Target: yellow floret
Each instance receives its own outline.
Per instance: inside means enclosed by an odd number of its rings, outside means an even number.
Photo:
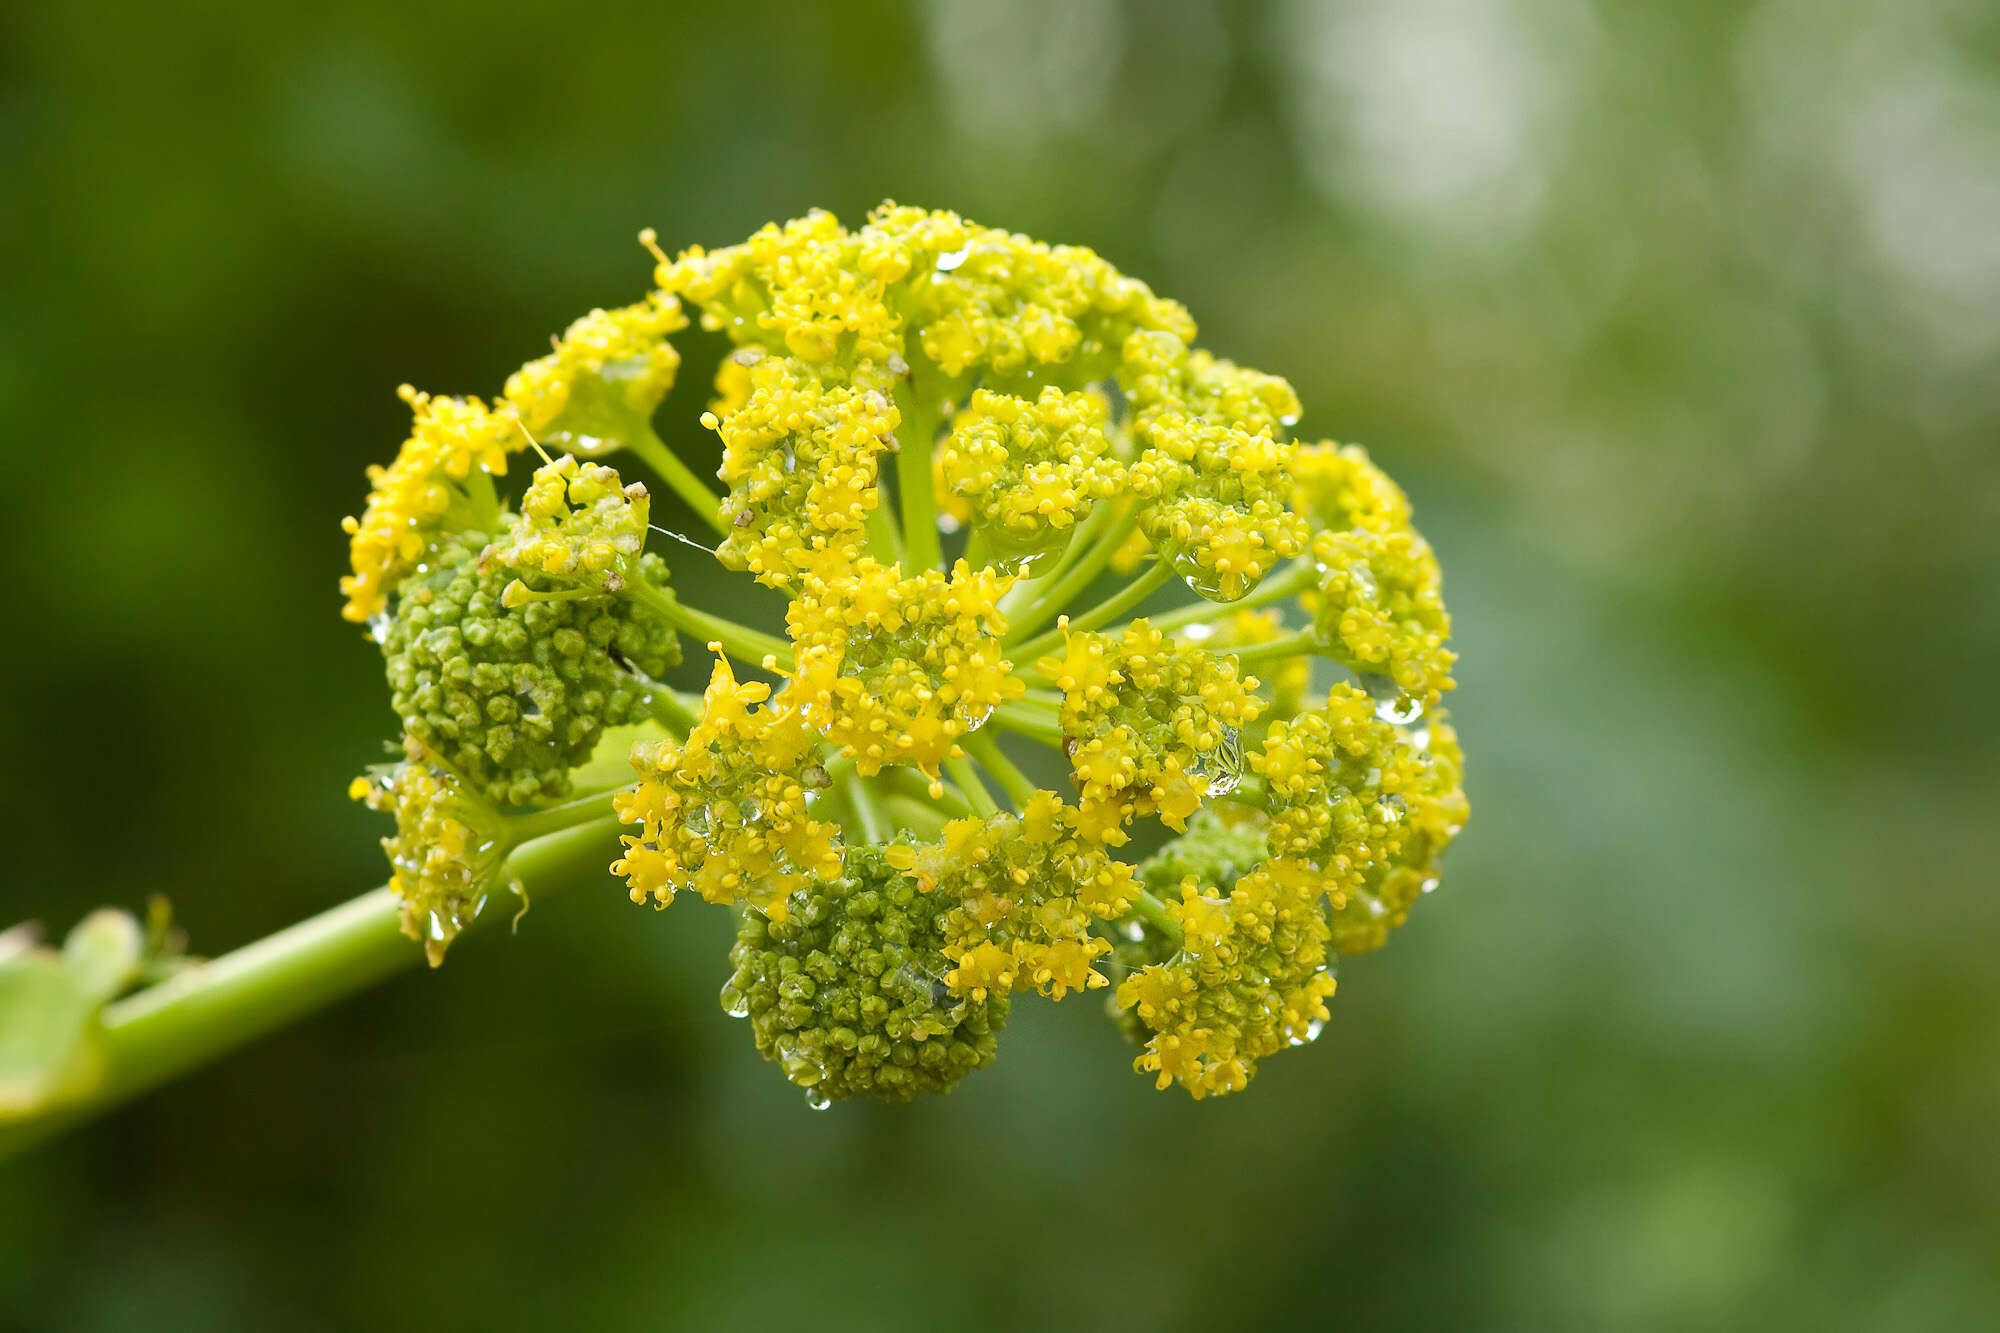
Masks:
[[[341,614],[357,624],[383,612],[389,596],[405,574],[415,568],[452,512],[469,508],[468,484],[485,484],[490,498],[489,475],[505,474],[507,453],[522,446],[511,408],[492,412],[478,399],[435,398],[406,385],[397,391],[414,413],[413,429],[390,466],[369,466],[370,494],[362,516],[343,519],[343,529],[349,536],[352,573],[341,580],[341,590],[348,598]]]
[[[1240,729],[1255,720],[1262,708],[1255,677],[1241,676],[1235,659],[1171,638],[1140,618],[1115,639],[1092,632],[1065,631],[1065,656],[1042,658],[1036,669],[1064,692],[1059,718],[1065,735],[1071,738],[1070,761],[1090,827],[1097,832],[1115,831],[1132,817],[1158,813],[1169,826],[1179,830],[1210,793],[1231,790],[1241,772]]]
[[[744,902],[782,921],[788,896],[814,878],[832,881],[842,869],[837,826],[814,819],[807,804],[808,781],[825,777],[814,761],[816,737],[794,706],[768,702],[768,685],[737,682],[725,658],[718,657],[698,722],[683,743],[667,738],[639,742],[631,756],[640,784],[617,798],[616,811],[624,822],[642,825],[642,832],[621,838],[627,850],[612,871],[627,878],[635,903],[649,898],[664,907],[680,889],[691,888],[712,903]]]
[[[747,390],[741,404],[724,415],[709,414],[704,420],[717,430],[725,446],[720,476],[729,488],[721,513],[731,530],[718,553],[725,562],[750,570],[766,583],[789,588],[810,566],[838,568],[859,555],[868,517],[878,504],[878,457],[894,444],[900,413],[884,391],[826,382],[813,370],[790,358],[766,356],[753,349],[737,355],[745,370]]]
[[[589,457],[630,445],[635,438],[650,435],[653,414],[672,385],[681,359],[667,338],[688,324],[677,298],[657,292],[646,301],[616,310],[595,309],[569,326],[551,354],[526,364],[507,381],[504,398],[517,409],[529,432],[549,448]]]
[[[1023,693],[1000,647],[1006,624],[997,604],[1013,580],[959,562],[949,578],[933,569],[913,578],[863,556],[842,576],[809,576],[787,615],[798,661],[792,690],[804,715],[867,776],[890,764],[911,764],[935,779],[942,761],[960,754],[957,740],[984,723],[996,706]]]

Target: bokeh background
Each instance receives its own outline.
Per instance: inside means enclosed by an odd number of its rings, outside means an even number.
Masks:
[[[2000,1321],[2000,303],[2000,10],[1953,0],[1359,0],[950,0],[781,6],[639,4],[101,5],[31,2],[0,9],[0,405],[6,575],[0,917],[66,926],[92,905],[169,894],[199,951],[221,952],[379,881],[378,826],[342,792],[392,727],[373,647],[337,617],[342,517],[403,433],[396,383],[486,393],[578,312],[636,298],[650,271],[633,233],[716,245],[818,204],[853,220],[887,196],[1094,248],[1193,308],[1208,346],[1298,384],[1308,433],[1362,442],[1409,488],[1448,572],[1474,815],[1444,883],[1387,951],[1346,966],[1332,1024],[1313,1050],[1272,1060],[1247,1096],[1199,1105],[1153,1092],[1092,1003],[1021,1004],[1000,1061],[938,1104],[812,1113],[715,1004],[730,924],[721,911],[635,912],[609,882],[577,888],[522,923],[0,1169],[0,1326],[49,1329],[983,1328],[1978,1329]],[[685,383],[675,438],[700,448]]]

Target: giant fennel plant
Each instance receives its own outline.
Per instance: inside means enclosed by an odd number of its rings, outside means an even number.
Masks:
[[[387,915],[438,965],[461,932],[562,867],[608,861],[637,903],[664,908],[685,892],[731,909],[738,923],[721,1002],[810,1102],[942,1092],[991,1059],[1015,996],[1093,997],[1136,1046],[1135,1068],[1196,1098],[1242,1090],[1268,1055],[1312,1041],[1327,1018],[1338,957],[1377,948],[1439,878],[1439,857],[1467,818],[1460,750],[1440,699],[1454,684],[1439,569],[1400,489],[1356,447],[1293,440],[1300,404],[1286,381],[1199,351],[1189,313],[1083,248],[1049,245],[942,213],[885,204],[854,230],[821,211],[720,250],[653,251],[655,289],[636,305],[586,314],[490,399],[401,391],[415,422],[354,519],[343,613],[379,645],[402,734],[393,759],[354,781],[353,796],[394,819],[388,889],[256,958],[197,965],[80,1023],[112,1053],[114,1096],[174,1070],[277,1020],[392,968]],[[672,339],[694,319],[730,341],[699,423],[720,438],[719,491],[664,445],[653,424],[681,363]],[[698,696],[665,684],[688,653],[709,664]],[[740,623],[762,600],[782,634]],[[131,970],[173,960],[126,945]],[[679,585],[730,589],[695,606]],[[89,1071],[64,1076],[91,1101]]]

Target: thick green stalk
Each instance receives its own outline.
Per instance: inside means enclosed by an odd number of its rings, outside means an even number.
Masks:
[[[1082,522],[1077,525],[1065,549],[1052,569],[1015,585],[1000,601],[1001,612],[1012,620],[1038,604],[1046,592],[1083,559],[1099,552],[1097,539],[1107,526],[1124,518],[1128,511],[1121,505],[1108,500],[1096,504]]]
[[[1018,664],[1031,665],[1042,655],[1061,647],[1066,632],[1079,632],[1093,629],[1133,609],[1173,577],[1172,565],[1164,560],[1156,560],[1144,573],[1116,594],[1079,615],[1070,618],[1065,629],[1054,629],[1024,643],[1010,645],[1009,654]]]
[[[884,843],[890,835],[889,821],[881,803],[881,794],[872,781],[849,769],[839,780],[840,787],[856,814],[862,840],[869,843]]]
[[[996,740],[990,733],[984,732],[966,738],[962,744],[968,755],[1000,785],[1018,809],[1023,808],[1037,790],[1036,784],[1024,774],[1002,752]]]
[[[1047,745],[1060,745],[1064,735],[1058,715],[1047,709],[1027,706],[1024,700],[1001,703],[994,711],[992,722],[1006,729],[1029,736]]]
[[[932,466],[933,446],[938,417],[916,393],[899,390],[896,396],[902,419],[897,434],[900,448],[897,455],[898,499],[902,522],[902,566],[905,577],[944,567],[937,523]]]
[[[191,966],[169,980],[107,1006],[102,1015],[103,1078],[87,1097],[35,1118],[0,1126],[0,1157],[19,1150],[67,1126],[103,1112],[418,963],[425,951],[400,931],[397,896],[385,886],[211,961]],[[612,856],[611,835],[620,827],[616,818],[602,818],[524,844],[510,858],[506,870],[533,888],[537,901],[593,869],[601,873]],[[496,909],[483,915],[481,922],[509,915]]]
[[[776,657],[780,666],[789,669],[793,663],[792,649],[788,642],[720,617],[688,607],[673,595],[641,579],[632,579],[625,584],[623,593],[689,635],[703,642],[719,642],[726,652],[748,663],[760,665],[766,656]]]
[[[1310,629],[1300,631],[1268,641],[1229,650],[1237,659],[1240,665],[1249,665],[1272,659],[1321,652],[1325,646],[1317,631]]]
[[[720,514],[720,499],[652,430],[628,441],[628,447],[661,477],[676,494],[710,527],[719,535],[727,537],[731,530]]]
[[[1090,546],[1065,569],[1059,569],[1048,584],[1032,594],[1033,600],[1017,611],[1002,604],[1012,635],[1030,634],[1087,589],[1124,543],[1137,523],[1136,506],[1120,506],[1113,517],[1095,537]]]
[[[989,817],[999,812],[999,807],[979,778],[977,771],[969,759],[961,756],[944,760],[944,767],[971,802],[977,814],[982,817]]]
[[[1318,571],[1310,559],[1302,559],[1268,576],[1256,589],[1237,601],[1222,603],[1200,600],[1150,618],[1150,623],[1164,633],[1241,610],[1250,609],[1292,596],[1317,583]]]

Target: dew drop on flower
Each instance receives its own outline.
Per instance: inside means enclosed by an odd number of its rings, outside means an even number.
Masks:
[[[1428,894],[1434,891],[1439,885],[1440,881],[1438,876],[1433,875],[1424,879],[1419,886],[1422,893]]]
[[[935,267],[938,272],[950,272],[961,266],[969,256],[969,247],[962,247],[959,249],[941,254],[936,258]]]
[[[1425,711],[1420,701],[1415,697],[1406,693],[1387,676],[1373,673],[1361,673],[1360,678],[1361,684],[1375,704],[1375,713],[1379,720],[1397,725],[1406,725],[1420,719]]]
[[[1237,789],[1242,779],[1244,764],[1240,732],[1236,727],[1225,727],[1220,745],[1205,758],[1204,770],[1208,778],[1207,793],[1210,797],[1227,795]]]
[[[1144,927],[1137,921],[1125,922],[1122,928],[1122,932],[1127,940],[1137,943],[1144,939]]]
[[[1183,558],[1176,561],[1176,571],[1191,590],[1206,600],[1217,603],[1232,599],[1225,598],[1222,577],[1213,570],[1203,567],[1191,558]]]
[[[825,1111],[831,1106],[831,1099],[816,1087],[806,1089],[804,1100],[809,1109],[816,1111]]]
[[[391,627],[390,617],[385,613],[379,613],[369,618],[367,624],[368,632],[371,639],[379,645],[386,643]]]
[[[720,997],[724,1010],[730,1017],[739,1019],[748,1017],[749,1005],[747,993],[732,985],[723,987]]]

